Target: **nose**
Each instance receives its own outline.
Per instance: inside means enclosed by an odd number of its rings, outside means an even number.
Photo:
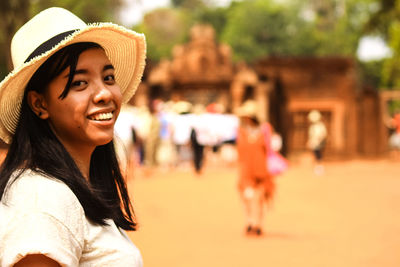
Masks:
[[[113,95],[109,88],[103,84],[101,83],[99,83],[96,87],[94,94],[93,101],[96,103],[102,103],[106,104],[110,102],[112,100],[113,96]]]

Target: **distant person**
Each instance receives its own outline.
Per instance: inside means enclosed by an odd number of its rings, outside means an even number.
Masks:
[[[190,137],[192,126],[192,117],[190,111],[192,105],[188,102],[184,101],[180,101],[175,103],[173,109],[175,112],[170,124],[171,128],[172,141],[175,146],[176,150],[175,165],[176,167],[180,166],[181,167],[186,165],[191,158],[192,154],[190,146]]]
[[[327,131],[325,124],[321,121],[321,117],[322,117],[320,112],[316,110],[312,110],[308,115],[308,119],[310,124],[308,131],[308,136],[307,147],[313,152],[315,160],[314,173],[321,176],[324,172],[324,167],[322,163],[323,155],[323,151],[326,145]]]
[[[391,120],[391,125],[390,123],[391,129],[392,127],[394,131],[393,132],[390,136],[389,140],[389,144],[392,150],[394,158],[396,159],[400,159],[400,113],[398,112],[397,111]]]
[[[204,106],[200,104],[197,104],[192,107],[193,116],[192,114],[192,121],[191,126],[192,126],[190,134],[190,142],[192,150],[193,155],[192,159],[194,168],[196,174],[200,175],[202,172],[205,157],[204,156],[204,151],[206,143],[201,139],[204,139],[204,134],[207,134],[207,131],[204,131],[204,122],[205,124],[204,115]]]
[[[122,105],[132,97],[142,77],[146,52],[144,36],[112,23],[100,23],[88,25],[69,11],[61,8],[50,8],[41,12],[21,27],[13,37],[11,48],[14,70],[0,84],[0,138],[11,145],[0,170],[0,266],[122,266],[143,267],[142,258],[138,249],[127,236],[124,230],[136,230],[137,224],[125,181],[121,172],[114,145],[114,126]]]
[[[137,132],[139,132],[133,127],[131,128],[132,146],[132,163],[134,167],[138,167],[144,163],[144,142]]]
[[[172,128],[171,123],[173,116],[171,109],[165,102],[160,103],[161,109],[158,116],[160,121],[160,144],[158,148],[157,156],[157,160],[158,164],[162,169],[166,170],[171,169],[174,165],[176,161],[176,150],[172,140]]]
[[[149,107],[150,114],[149,129],[146,137],[144,146],[145,166],[151,168],[156,167],[158,163],[157,160],[157,155],[158,149],[160,145],[161,139],[161,122],[159,116],[160,103],[159,100],[153,100]]]
[[[126,174],[123,176],[129,177],[129,178],[133,177],[133,172],[135,159],[134,150],[134,146],[132,134],[134,111],[133,113],[134,108],[128,104],[122,106],[118,119],[114,126],[115,134],[114,143],[120,164],[121,171]]]
[[[204,159],[204,145],[200,144],[198,138],[198,134],[195,128],[192,128],[191,131],[190,138],[193,155],[193,162],[196,174],[201,174],[202,172],[203,163]]]
[[[237,136],[237,146],[239,169],[239,175],[238,188],[245,208],[247,225],[246,230],[247,235],[253,234],[259,236],[262,234],[262,223],[264,212],[264,204],[272,199],[274,193],[275,185],[267,168],[267,153],[269,144],[266,143],[266,139],[259,121],[256,116],[257,106],[254,101],[247,101],[238,109],[237,114],[240,118],[240,123]]]

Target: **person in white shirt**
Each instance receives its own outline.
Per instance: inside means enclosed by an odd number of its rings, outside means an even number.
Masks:
[[[20,28],[13,38],[11,47],[14,69],[0,84],[0,138],[10,145],[7,155],[0,170],[0,266],[125,266],[142,267],[142,258],[140,252],[127,236],[123,230],[136,230],[137,223],[124,179],[121,173],[113,143],[114,128],[122,103],[126,103],[134,93],[141,79],[145,62],[145,36],[111,23],[86,24],[73,14],[63,8],[50,8],[41,12]]]
[[[318,175],[324,174],[324,168],[322,164],[323,150],[326,144],[327,130],[325,125],[320,118],[322,117],[320,112],[316,110],[312,110],[308,115],[308,118],[311,124],[310,124],[308,132],[308,137],[307,146],[314,154],[315,159],[315,163],[314,172]]]

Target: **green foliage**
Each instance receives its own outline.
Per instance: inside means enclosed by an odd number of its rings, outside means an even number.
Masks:
[[[392,56],[385,60],[382,70],[382,75],[381,86],[384,88],[391,88],[396,90],[400,90],[400,20],[400,0],[389,0],[387,1],[381,1],[380,9],[373,15],[368,25],[370,31],[374,31],[386,38],[388,45],[392,51]]]
[[[20,27],[27,21],[42,10],[52,6],[63,7],[71,11],[86,22],[115,21],[116,13],[122,4],[122,0],[93,0],[89,1],[73,0],[65,0],[61,1],[55,0],[0,0],[0,17],[2,18],[2,22],[0,25],[0,49],[2,52],[0,58],[0,77],[1,79],[12,69],[10,53],[10,47],[11,39],[19,27]]]
[[[223,31],[222,39],[233,47],[235,60],[242,60],[251,61],[259,57],[272,56],[325,56],[329,55],[348,56],[354,56],[363,30],[364,24],[368,17],[364,14],[369,7],[369,0],[359,1],[327,1],[323,2],[317,1],[313,2],[302,0],[278,3],[273,1],[255,0],[247,0],[236,4],[228,13],[227,23]]]
[[[391,25],[388,33],[389,39],[389,46],[392,50],[393,54],[392,57],[387,59],[384,64],[382,74],[382,86],[392,88],[390,87],[400,88],[400,56],[399,52],[400,46],[400,21],[394,21]]]
[[[211,7],[201,0],[186,0],[178,1],[172,1],[173,8],[163,8],[154,10],[146,14],[143,21],[133,29],[134,30],[145,33],[148,50],[148,58],[154,61],[158,61],[163,58],[170,58],[173,52],[172,50],[174,45],[184,43],[189,41],[190,28],[197,23],[205,23],[210,24],[215,28],[217,40],[221,35],[220,34],[226,25],[227,9],[223,8],[217,8]]]
[[[143,22],[134,29],[137,31],[142,32],[146,35],[147,51],[147,55],[149,59],[156,61],[161,59],[170,57],[172,48],[175,44],[184,42],[189,31],[191,23],[190,17],[187,16],[187,12],[183,12],[179,9],[172,9],[162,8],[164,9],[159,9],[145,15]]]
[[[149,50],[148,56],[152,59],[158,61],[161,57],[170,57],[172,45],[188,41],[190,27],[196,23],[205,23],[210,24],[215,28],[217,41],[229,44],[232,48],[234,61],[249,61],[250,62],[262,57],[271,56],[347,56],[354,57],[367,20],[371,12],[371,6],[375,0],[336,0],[318,1],[298,0],[286,1],[244,0],[237,2],[233,1],[229,7],[217,8],[208,0],[177,0],[172,2],[174,8],[168,11],[170,15],[161,14],[166,22],[157,24],[145,20],[136,29],[146,34]],[[152,11],[147,16],[151,17],[153,13],[160,17],[159,11]],[[171,20],[176,22],[171,24],[176,26],[170,28]],[[187,7],[195,7],[189,11]]]
[[[370,88],[380,88],[381,82],[381,72],[384,62],[384,60],[373,60],[375,61],[362,62],[358,62],[360,77],[361,81],[362,81],[364,86]]]
[[[193,14],[193,22],[208,24],[212,25],[215,30],[218,42],[220,38],[223,30],[227,22],[227,9],[225,8],[217,8],[205,7],[203,8],[198,8]]]
[[[289,26],[287,22],[288,18],[283,9],[279,6],[271,2],[263,1],[245,1],[235,5],[228,13],[227,24],[224,29],[222,35],[222,40],[231,45],[234,52],[234,60],[242,60],[251,61],[257,58],[269,55],[282,55],[288,52],[285,45],[282,45],[290,39],[288,32]]]
[[[3,51],[0,56],[0,77],[3,78],[9,71],[12,67],[10,51],[10,45],[12,37],[16,30],[18,28],[28,19],[29,15],[29,7],[30,3],[29,0],[20,0],[18,1],[4,0],[0,2],[0,17],[2,18],[2,22],[0,25],[0,51]]]
[[[365,32],[371,34],[376,34],[382,36],[386,39],[388,38],[388,29],[392,21],[396,20],[397,15],[396,8],[396,0],[376,0],[371,2],[371,14],[365,26]]]
[[[393,117],[393,115],[399,113],[400,111],[400,101],[398,100],[392,100],[388,102],[388,107],[389,115],[390,113]]]
[[[73,13],[79,17],[83,20],[88,23],[104,21],[114,21],[116,17],[116,12],[122,4],[122,0],[93,0],[89,1],[71,0],[65,0],[61,1],[57,0],[38,0],[32,1],[31,8],[31,15],[33,15],[44,9],[54,6],[61,7],[65,8]]]
[[[206,5],[205,4],[202,0],[171,0],[171,3],[173,7],[178,8],[182,8],[187,9],[192,11],[193,9],[202,8]]]

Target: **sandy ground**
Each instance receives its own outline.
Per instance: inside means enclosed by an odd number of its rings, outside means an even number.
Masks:
[[[245,236],[244,231],[245,225],[243,208],[236,190],[237,169],[233,166],[207,166],[202,176],[195,176],[190,168],[181,168],[173,170],[156,170],[151,177],[145,177],[142,170],[137,170],[134,178],[129,181],[136,213],[140,226],[138,231],[128,234],[142,252],[145,267],[253,267],[276,266],[289,267],[293,266],[322,267],[383,267],[400,266],[400,163],[389,160],[354,160],[343,162],[331,162],[326,164],[326,173],[322,176],[314,175],[309,162],[297,162],[283,175],[277,178],[278,191],[273,206],[268,209],[264,222],[264,235],[259,238]]]

